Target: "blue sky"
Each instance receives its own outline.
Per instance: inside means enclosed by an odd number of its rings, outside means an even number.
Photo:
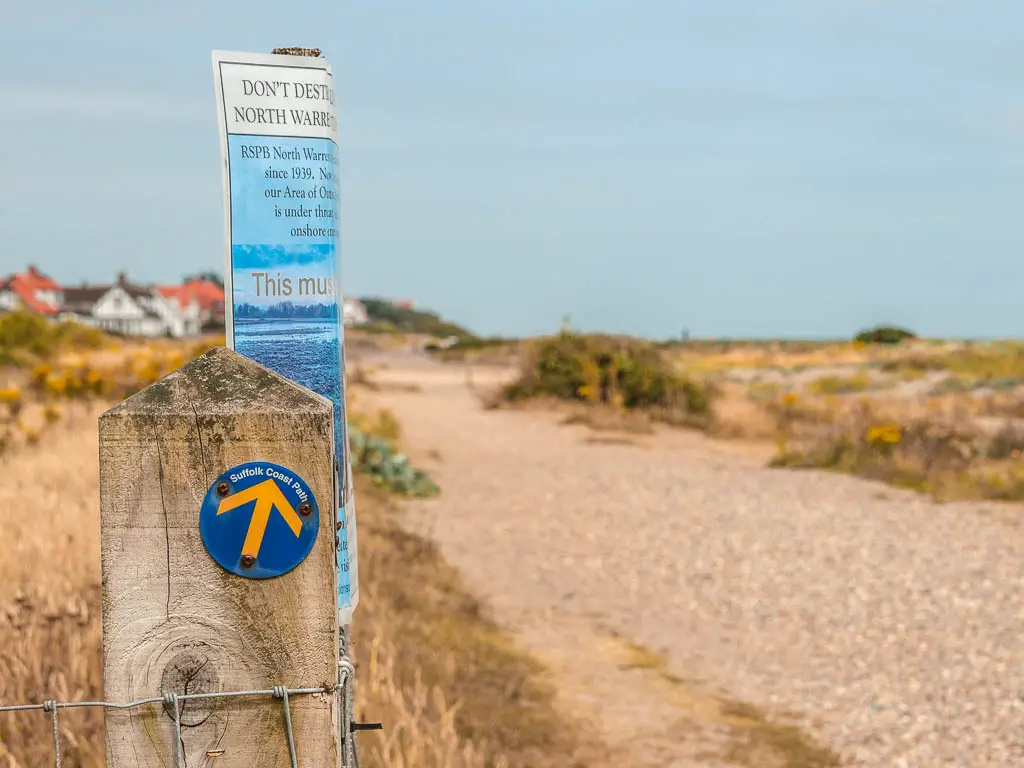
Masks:
[[[109,279],[123,267],[136,279],[173,280],[196,269],[223,269],[224,237],[211,49],[267,51],[278,45],[318,45],[334,66],[340,113],[342,271],[346,292],[409,297],[483,333],[523,334],[553,330],[567,313],[576,327],[647,335],[820,336],[843,335],[882,320],[905,324],[925,334],[951,336],[1024,335],[1024,215],[1024,4],[1015,1],[817,0],[620,0],[269,3],[264,1],[169,4],[56,0],[5,7],[0,32],[0,226],[5,238],[0,273],[34,261],[62,280]]]
[[[332,246],[325,244],[291,244],[286,247],[280,247],[257,245],[236,245],[233,249],[233,265],[235,269],[278,270],[283,264],[303,267],[321,267],[325,265],[329,268],[332,255]]]

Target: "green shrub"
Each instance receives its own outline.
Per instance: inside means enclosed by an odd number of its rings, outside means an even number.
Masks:
[[[460,337],[457,341],[446,347],[436,342],[431,342],[426,345],[426,348],[434,351],[445,350],[452,352],[471,351],[489,349],[501,346],[510,342],[511,340],[500,337]]]
[[[366,333],[381,334],[396,335],[400,333],[399,329],[395,325],[389,321],[372,321],[359,326],[359,330]]]
[[[0,365],[25,365],[28,361],[26,356],[47,357],[60,348],[93,349],[102,346],[107,336],[100,330],[72,322],[55,322],[23,309],[0,314]]]
[[[456,336],[461,339],[474,338],[474,334],[459,325],[443,320],[434,312],[397,306],[388,300],[378,298],[366,297],[360,299],[372,324],[393,329],[391,332],[422,333],[438,338],[446,338],[450,336]],[[368,329],[365,324],[362,329]]]
[[[436,495],[440,489],[427,473],[412,466],[406,456],[397,451],[394,442],[383,435],[365,432],[357,428],[350,428],[349,436],[352,466],[355,471],[368,475],[375,484],[386,488],[391,492],[410,497],[427,497]]]
[[[904,340],[917,338],[916,334],[910,331],[898,327],[886,326],[879,326],[872,329],[862,331],[856,335],[854,340],[861,343],[870,344],[887,344],[889,345],[898,344]]]
[[[107,334],[100,329],[71,321],[64,321],[53,325],[57,344],[66,348],[83,349],[97,349],[103,347],[108,340]]]
[[[35,354],[45,354],[52,350],[55,342],[55,335],[53,331],[54,325],[42,317],[26,311],[20,310],[0,314],[0,350],[4,350],[9,354],[19,351],[25,351]]]
[[[504,390],[505,398],[512,401],[539,396],[548,396],[566,400],[608,404],[629,409],[640,408],[660,408],[681,409],[691,414],[706,415],[710,409],[710,393],[707,388],[677,373],[653,343],[600,335],[586,335],[564,332],[558,335],[540,340],[528,351],[518,379]]]
[[[1001,460],[1019,456],[1024,447],[1024,430],[1013,421],[1008,421],[990,440],[986,450],[988,458],[995,460]]]

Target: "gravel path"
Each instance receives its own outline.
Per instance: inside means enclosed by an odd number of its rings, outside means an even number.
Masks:
[[[671,676],[779,712],[806,714],[808,727],[852,766],[1024,766],[1024,526],[1024,508],[993,504],[934,504],[914,494],[834,474],[763,469],[763,462],[691,433],[665,431],[640,445],[589,444],[585,429],[559,425],[553,416],[530,412],[483,411],[466,387],[463,370],[395,356],[375,378],[419,382],[420,392],[383,389],[372,398],[396,412],[415,456],[438,476],[444,494],[438,499],[409,506],[450,559],[525,642],[555,660],[584,699],[587,674],[614,681],[622,701],[645,701],[652,691],[627,690],[622,661],[600,651],[604,628],[666,655]],[[679,731],[673,752],[670,708],[699,710],[694,701],[670,703],[666,683],[665,706],[643,714],[653,725],[628,732],[634,745],[658,744],[643,755],[649,765],[706,765],[684,745],[694,735]],[[629,718],[629,707],[613,706],[592,679],[595,716],[613,733]]]

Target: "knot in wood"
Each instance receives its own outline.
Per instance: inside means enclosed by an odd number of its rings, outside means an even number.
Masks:
[[[161,689],[166,694],[173,693],[178,696],[203,693],[215,693],[221,690],[220,683],[215,666],[201,647],[183,651],[174,656],[162,672]],[[182,727],[194,727],[204,724],[212,713],[213,700],[186,700],[178,702],[179,717]],[[170,718],[175,716],[173,704],[165,694],[164,710]]]

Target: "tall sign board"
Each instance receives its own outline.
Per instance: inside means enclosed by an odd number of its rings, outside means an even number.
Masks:
[[[338,604],[341,623],[348,624],[358,599],[355,516],[348,449],[344,365],[342,295],[340,277],[338,123],[332,70],[324,58],[216,51],[213,60],[222,159],[226,234],[225,298],[227,346],[334,402],[338,500]]]

